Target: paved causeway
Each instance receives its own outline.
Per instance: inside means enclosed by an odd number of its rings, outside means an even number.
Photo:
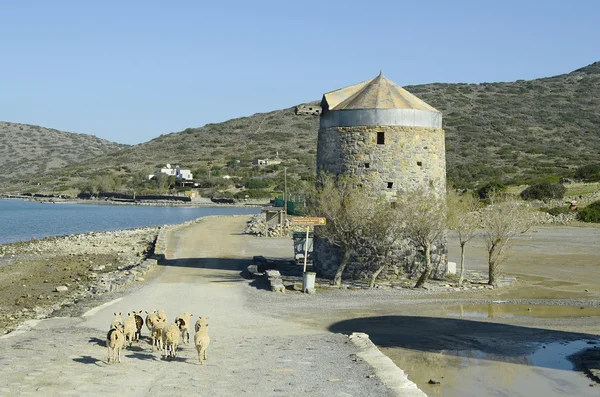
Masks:
[[[210,218],[172,232],[164,271],[153,281],[111,304],[78,318],[55,318],[41,321],[30,330],[0,338],[0,395],[113,396],[199,395],[218,396],[383,396],[392,395],[381,383],[368,365],[352,356],[358,350],[344,336],[310,328],[253,309],[247,294],[253,287],[238,275],[253,255],[276,256],[291,252],[291,240],[278,240],[289,245],[283,251],[280,244],[239,234],[245,222],[245,217]],[[150,310],[164,308],[171,322],[178,314],[188,311],[194,314],[193,323],[198,315],[209,316],[211,342],[206,365],[199,365],[193,343],[181,347],[175,360],[166,362],[157,351],[153,352],[147,338],[148,332],[144,324],[142,340],[123,352],[121,364],[106,364],[106,332],[115,311]]]

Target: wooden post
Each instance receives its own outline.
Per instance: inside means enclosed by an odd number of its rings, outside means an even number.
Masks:
[[[306,273],[307,263],[308,244],[309,234],[310,226],[307,226],[306,233],[305,247],[304,258],[304,263],[303,272]]]

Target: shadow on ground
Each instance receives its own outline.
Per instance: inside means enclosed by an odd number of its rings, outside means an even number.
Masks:
[[[89,343],[93,343],[99,346],[107,347],[106,346],[106,340],[104,339],[99,338],[95,337],[91,337],[90,339],[89,337]]]
[[[330,326],[329,331],[337,333],[350,334],[354,332],[363,332],[369,335],[374,344],[383,348],[402,348],[420,351],[456,355],[459,351],[472,353],[482,359],[497,361],[506,361],[551,368],[555,368],[555,360],[542,360],[533,362],[527,358],[540,348],[540,344],[546,344],[552,342],[566,342],[582,340],[598,341],[597,335],[532,328],[511,325],[451,318],[420,317],[414,316],[378,316],[374,317],[358,318],[341,321]]]
[[[82,356],[78,358],[74,358],[73,361],[83,364],[90,364],[99,365],[98,363],[102,362],[102,360],[89,356]]]

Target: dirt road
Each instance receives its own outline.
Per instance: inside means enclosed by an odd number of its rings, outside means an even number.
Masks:
[[[212,218],[179,230],[170,236],[169,250],[162,274],[150,283],[110,304],[93,310],[80,317],[42,320],[32,329],[22,332],[14,332],[0,339],[0,372],[2,376],[0,395],[26,395],[30,394],[87,396],[126,395],[154,396],[159,395],[260,396],[385,396],[391,395],[363,361],[351,358],[356,351],[344,336],[270,316],[267,305],[254,310],[252,302],[258,295],[247,297],[246,292],[258,292],[238,275],[250,257],[257,254],[276,256],[291,249],[291,240],[265,240],[239,234],[246,219],[242,217]],[[124,352],[121,364],[106,364],[105,334],[115,311],[124,313],[134,310],[152,310],[163,308],[170,319],[185,311],[208,317],[212,342],[209,348],[207,365],[199,365],[195,349],[190,345],[183,345],[177,358],[169,362],[161,359],[145,339]],[[142,335],[148,336],[145,327]]]

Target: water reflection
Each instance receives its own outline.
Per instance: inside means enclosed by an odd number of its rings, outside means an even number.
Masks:
[[[506,304],[487,304],[483,305],[457,305],[446,308],[446,315],[453,317],[484,318],[509,318],[522,317],[553,318],[586,317],[600,316],[600,307],[594,307],[565,306]]]

